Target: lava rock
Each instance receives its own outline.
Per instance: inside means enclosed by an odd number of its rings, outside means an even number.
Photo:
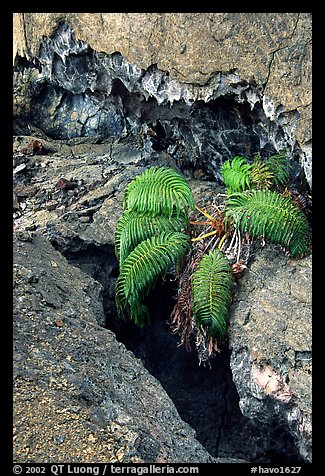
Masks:
[[[240,397],[240,408],[244,415],[255,418],[273,428],[280,427],[285,428],[293,437],[302,458],[307,462],[311,462],[312,455],[311,446],[312,426],[311,422],[312,408],[312,336],[311,301],[312,293],[311,282],[311,255],[301,259],[289,259],[279,248],[268,246],[256,254],[238,285],[234,302],[231,307],[229,335],[230,346],[232,350],[231,359],[232,374]]]
[[[44,460],[54,461],[58,454],[61,460],[84,461],[104,461],[108,453],[115,462],[167,461],[171,462],[182,461],[181,445],[188,461],[213,461],[198,443],[193,431],[175,415],[176,410],[158,382],[147,372],[139,361],[104,326],[116,319],[114,284],[118,274],[117,260],[114,254],[114,237],[117,221],[122,212],[123,193],[127,184],[148,166],[166,164],[177,167],[176,161],[163,151],[147,160],[132,136],[129,140],[97,143],[87,138],[54,141],[43,136],[50,149],[54,143],[55,152],[47,154],[48,167],[31,167],[31,173],[24,178],[24,187],[37,186],[41,194],[25,193],[26,208],[20,211],[14,222],[16,236],[14,273],[15,279],[15,456],[18,461]],[[286,404],[281,393],[280,403],[270,395],[262,396],[260,406],[256,404],[254,394],[247,390],[240,374],[240,357],[248,367],[242,378],[249,378],[249,351],[257,336],[253,334],[247,342],[243,341],[247,295],[244,276],[237,285],[238,294],[234,303],[230,329],[234,379],[240,394],[242,409],[249,416],[243,417],[238,406],[238,397],[229,372],[227,378],[208,399],[211,408],[218,404],[214,396],[222,399],[221,415],[208,422],[209,433],[203,437],[220,456],[239,457],[247,461],[272,462],[272,452],[283,458],[285,452],[291,462],[297,460],[283,428],[291,432],[303,456],[306,452],[297,425],[297,411],[305,411],[299,404],[290,415],[293,424],[289,425],[286,411],[295,400]],[[300,339],[295,321],[288,319],[287,339],[295,355],[281,347],[273,348],[273,340],[262,339],[266,372],[278,373],[276,351],[283,365],[285,379],[279,383],[287,390],[286,371],[290,378],[290,386],[309,405],[310,389],[305,374],[311,349],[295,341]],[[307,302],[306,285],[309,281],[308,273],[300,280],[300,264],[307,260],[294,260],[298,280],[293,280],[292,267],[278,248],[272,257],[282,283],[279,313],[288,312],[286,292],[300,302]],[[225,189],[214,182],[191,179],[189,183],[198,205],[203,208]],[[77,185],[73,202],[63,201],[62,192],[55,187],[61,177]],[[257,254],[251,268],[264,276],[263,282],[267,291],[269,278],[272,290],[277,282],[264,259],[256,270]],[[270,432],[270,413],[262,405],[268,398],[271,403],[272,415],[281,415],[281,426],[273,425],[276,432],[281,428],[281,438]],[[250,307],[262,306],[268,294],[264,291],[254,295],[256,302]],[[246,381],[258,391],[256,381],[264,381],[266,373],[254,371],[255,381]],[[199,402],[194,402],[193,421],[200,421]],[[42,194],[52,197],[53,209],[49,210]],[[278,324],[273,330],[279,333],[285,321],[275,319]],[[268,320],[271,324],[276,316],[271,309]],[[246,345],[248,357],[239,355]],[[27,143],[31,140],[25,136],[18,144]],[[142,351],[151,337],[142,340]],[[140,423],[140,414],[151,415]],[[258,287],[262,281],[257,279],[251,286]],[[166,416],[157,417],[156,408]],[[207,377],[206,392],[211,388]],[[287,358],[295,368],[286,365]],[[180,439],[178,432],[188,435]],[[194,448],[190,456],[188,444]],[[254,363],[260,362],[253,353]],[[303,414],[308,423],[308,411]]]
[[[36,124],[54,137],[65,138],[103,134],[110,137],[125,136],[129,127],[139,128],[151,106],[172,106],[185,103],[189,107],[195,103],[214,101],[221,97],[231,98],[238,104],[246,103],[251,110],[260,109],[258,123],[262,123],[262,134],[254,133],[252,144],[244,135],[239,136],[240,153],[245,155],[245,143],[263,150],[266,140],[277,150],[286,150],[299,161],[304,170],[308,185],[312,187],[311,120],[311,18],[310,13],[166,13],[162,14],[84,13],[16,13],[14,17],[15,92],[14,109],[17,115],[32,115]],[[219,145],[208,150],[208,161],[218,159],[215,167],[210,167],[213,173],[227,157],[227,150]],[[173,137],[155,138],[153,147],[173,150]],[[197,144],[196,150],[190,151],[192,159],[208,146],[207,141],[190,132]],[[226,135],[237,144],[236,131]],[[167,129],[170,119],[166,117],[164,128]]]
[[[111,137],[123,135],[125,124],[124,118],[122,114],[122,104],[116,104],[108,99],[105,101],[105,105],[101,105],[92,97],[87,94],[71,94],[62,89],[57,89],[50,85],[45,85],[34,100],[33,109],[34,125],[41,127],[44,132],[50,136],[62,139],[68,139],[83,136],[88,136],[101,135],[105,137]]]
[[[140,361],[120,343],[116,341],[114,334],[97,323],[103,313],[100,284],[74,267],[41,236],[35,235],[31,242],[14,241],[14,445],[14,461],[19,462],[121,462],[125,463],[154,462],[216,462],[196,440],[194,430],[181,420],[172,402],[160,385],[144,368]],[[37,279],[29,278],[37,275]]]

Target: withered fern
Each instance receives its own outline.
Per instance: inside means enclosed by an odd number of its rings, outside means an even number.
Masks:
[[[285,185],[289,176],[289,169],[290,165],[284,154],[279,153],[271,156],[263,161],[259,154],[256,154],[252,165],[250,177],[252,185],[251,188],[256,189],[264,189],[279,188]]]
[[[252,188],[257,189],[268,189],[272,186],[274,175],[270,169],[265,161],[264,162],[258,154],[254,160],[251,170],[250,177],[252,185],[251,189]]]
[[[305,215],[294,203],[291,199],[274,191],[264,190],[252,190],[241,193],[236,193],[229,196],[226,201],[226,222],[235,224],[235,227],[244,232],[248,232],[254,238],[259,236],[271,241],[272,243],[281,245],[287,249],[292,257],[297,257],[302,256],[306,252],[311,241],[310,231],[308,221]]]
[[[204,333],[211,337],[218,338],[223,338],[227,332],[229,308],[232,300],[233,284],[233,277],[231,268],[228,260],[222,252],[216,249],[203,256],[196,269],[193,275],[192,282],[193,304],[193,314],[197,327]]]
[[[191,339],[194,330],[192,304],[192,277],[195,269],[199,263],[206,250],[198,245],[194,245],[191,249],[186,258],[186,262],[183,270],[179,278],[177,301],[171,313],[169,324],[171,332],[179,334],[181,338],[180,345],[184,345],[188,350],[191,348]]]

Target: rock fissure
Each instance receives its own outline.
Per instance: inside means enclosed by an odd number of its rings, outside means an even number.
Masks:
[[[25,47],[17,50],[15,66],[16,110],[14,153],[14,212],[17,259],[16,341],[17,422],[25,421],[24,411],[29,408],[29,420],[37,435],[33,449],[29,445],[23,422],[16,431],[15,449],[19,461],[67,459],[78,462],[83,459],[69,441],[84,449],[84,461],[105,461],[108,453],[114,462],[216,462],[237,457],[245,461],[297,464],[311,459],[311,419],[310,256],[304,257],[299,264],[289,261],[279,248],[257,246],[250,267],[238,284],[231,310],[228,344],[212,363],[212,369],[198,367],[197,355],[178,347],[177,336],[170,334],[166,322],[174,302],[175,282],[160,283],[150,300],[154,320],[143,330],[117,318],[114,297],[114,286],[118,271],[114,250],[114,230],[121,211],[123,190],[134,176],[152,165],[170,165],[186,175],[201,208],[210,203],[220,186],[220,165],[231,156],[261,154],[264,158],[281,149],[287,153],[292,165],[291,179],[300,190],[311,184],[311,143],[306,132],[300,143],[295,130],[302,130],[302,118],[311,111],[308,93],[300,100],[276,97],[287,80],[299,89],[308,76],[307,64],[310,40],[307,14],[286,14],[270,26],[267,14],[213,14],[184,15],[184,23],[206,25],[214,47],[233,52],[244,40],[245,62],[252,65],[252,75],[232,60],[219,63],[214,59],[183,66],[182,58],[188,61],[197,54],[190,34],[179,41],[166,31],[173,27],[172,16],[160,14],[141,38],[147,47],[144,62],[136,54],[134,16],[122,17],[129,35],[127,45],[119,47],[120,32],[112,49],[99,47],[79,14],[54,14],[63,21],[56,25],[45,13],[46,30],[37,50],[30,22],[34,14],[22,14]],[[253,50],[260,58],[261,71],[249,61],[252,38],[259,42],[266,30],[269,46]],[[119,14],[91,14],[114,32],[114,20],[120,29]],[[37,428],[37,417],[44,416],[43,402],[47,401],[45,430]],[[178,53],[164,57],[163,49],[172,41]],[[65,409],[69,421],[63,423],[55,407]],[[296,34],[299,40],[294,48],[288,44]],[[245,36],[240,32],[246,18]],[[34,272],[40,266],[46,273]],[[48,377],[52,394],[47,392]]]
[[[181,418],[195,429],[197,438],[213,457],[238,458],[248,461],[279,462],[299,460],[294,442],[283,425],[283,420],[274,427],[285,436],[279,441],[269,434],[269,424],[245,416],[246,406],[242,414],[239,405],[239,397],[230,372],[230,353],[226,348],[214,363],[212,370],[199,368],[197,356],[177,347],[178,339],[169,333],[166,321],[172,307],[172,297],[175,293],[174,283],[166,283],[162,288],[158,287],[152,299],[154,317],[151,325],[145,329],[136,329],[133,325],[117,320],[114,298],[114,285],[118,272],[113,243],[107,244],[108,236],[112,239],[117,218],[120,213],[121,199],[125,185],[144,162],[135,163],[126,156],[133,157],[133,146],[126,148],[125,140],[114,145],[115,155],[125,162],[126,167],[102,154],[102,160],[97,160],[101,148],[107,149],[107,144],[94,144],[94,157],[85,155],[82,148],[89,147],[89,141],[78,139],[79,144],[74,145],[74,154],[82,159],[82,165],[74,160],[74,169],[66,156],[54,156],[58,167],[36,167],[32,161],[34,173],[29,176],[33,181],[41,177],[44,191],[68,171],[68,178],[84,185],[83,194],[60,215],[48,217],[44,227],[37,216],[31,214],[32,222],[28,219],[29,207],[35,205],[35,197],[27,195],[23,200],[27,207],[17,212],[22,215],[17,222],[18,228],[39,229],[72,264],[78,266],[103,287],[97,304],[103,303],[105,313],[97,313],[98,324],[113,330],[119,341],[124,343],[143,363],[150,373],[159,381],[173,401]],[[251,284],[258,293],[262,276],[266,287],[272,265],[272,257],[269,263],[252,266]],[[192,179],[191,186],[196,196],[208,200],[215,191],[216,184]],[[239,286],[244,293],[234,305],[251,307],[250,319],[256,320],[254,308],[249,300],[243,301],[246,285],[244,280]],[[58,301],[47,298],[48,290],[44,294],[45,304],[49,311],[61,313],[61,305]],[[117,170],[102,187],[95,179],[108,169]],[[273,263],[278,273],[286,270],[284,261],[280,260]],[[93,218],[84,223],[80,220],[88,210]],[[60,330],[62,313],[59,318],[53,319]],[[24,145],[24,141],[16,141],[20,151]],[[237,373],[237,360],[233,358],[233,367]],[[160,160],[166,160],[166,156],[159,152]],[[86,295],[91,292],[92,286],[88,290],[83,286]],[[16,174],[18,181],[22,179],[21,172]],[[56,141],[56,149],[60,150],[60,141]],[[65,286],[60,284],[60,293],[64,292]],[[30,236],[25,243],[34,242]],[[56,270],[57,257],[52,265]],[[84,353],[89,355],[85,345]],[[97,327],[92,325],[92,333]],[[56,213],[55,208],[49,213]],[[69,277],[74,275],[69,270]],[[242,440],[237,437],[243,435]]]
[[[278,52],[287,48],[289,47],[287,46],[282,46],[284,47],[280,47],[275,50],[271,52],[270,51],[271,58],[268,65],[268,73],[265,81],[263,85],[263,92],[265,92],[267,88],[269,79],[271,75],[272,65],[274,61],[275,57],[275,56]]]
[[[166,316],[170,312],[175,291],[173,283],[158,284],[150,301],[154,321],[144,329],[136,328],[133,324],[117,319],[114,298],[114,286],[108,283],[109,275],[117,276],[117,262],[115,258],[108,272],[106,262],[112,262],[113,250],[105,252],[95,248],[90,252],[85,247],[80,255],[74,246],[71,252],[66,246],[64,254],[70,262],[89,274],[103,286],[103,300],[106,317],[105,327],[110,329],[116,334],[118,342],[121,342],[139,358],[147,369],[162,385],[174,403],[182,419],[191,425],[196,432],[197,438],[213,457],[226,458],[238,457],[248,461],[261,461],[268,457],[270,461],[294,461],[290,458],[297,458],[293,443],[287,434],[286,455],[280,451],[268,436],[269,428],[262,425],[256,420],[249,421],[240,412],[238,405],[238,396],[233,382],[229,365],[229,350],[224,348],[222,354],[213,362],[211,369],[199,367],[198,359],[194,351],[189,352],[177,347],[178,338],[170,334],[166,321]],[[256,446],[256,441],[263,442],[261,446]],[[281,431],[285,436],[286,432],[282,427]],[[293,453],[288,450],[291,444]]]
[[[296,22],[294,26],[292,34],[292,38],[293,38],[296,32],[298,27],[298,23],[300,22],[301,18],[301,14],[299,13],[298,12]]]

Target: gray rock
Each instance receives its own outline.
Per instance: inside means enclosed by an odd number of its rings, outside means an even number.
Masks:
[[[15,454],[18,461],[56,461],[56,453],[65,461],[105,461],[108,453],[114,461],[130,462],[151,461],[183,462],[182,447],[187,461],[214,461],[198,443],[192,430],[181,421],[173,405],[159,384],[105,327],[108,318],[116,315],[114,300],[114,284],[117,273],[117,263],[114,257],[114,236],[116,224],[122,210],[123,190],[130,180],[150,165],[176,165],[176,161],[164,152],[152,154],[150,162],[144,155],[139,142],[129,136],[121,140],[96,143],[91,138],[77,138],[64,141],[51,139],[42,133],[38,136],[42,143],[42,155],[21,154],[37,137],[37,130],[33,136],[17,136],[14,141],[14,162],[19,165],[23,156],[26,174],[14,174],[15,188],[24,207],[15,211],[14,227],[16,236],[14,269],[15,285]],[[231,317],[230,338],[233,378],[238,390],[243,417],[239,413],[237,396],[229,377],[210,398],[214,407],[214,395],[221,394],[220,428],[209,422],[209,438],[222,456],[261,459],[277,429],[282,432],[271,451],[285,452],[286,436],[282,431],[284,427],[292,435],[303,459],[310,461],[311,411],[310,373],[311,369],[310,307],[311,289],[311,259],[289,260],[279,248],[267,248],[262,251],[258,250],[244,277],[239,283]],[[202,170],[196,170],[194,176],[203,178],[189,180],[197,204],[203,208],[224,189],[209,181]],[[96,281],[72,266],[50,245],[50,241],[89,275],[94,276]],[[65,190],[56,186],[63,177],[74,189]],[[144,407],[148,413],[139,427]],[[151,336],[141,341],[144,350]],[[290,458],[296,454],[290,441]],[[270,437],[270,424],[274,430]]]
[[[35,124],[56,137],[67,138],[101,133],[111,137],[124,136],[130,127],[138,130],[144,123],[163,122],[165,147],[180,158],[195,162],[197,157],[206,164],[207,170],[217,178],[220,164],[234,153],[252,154],[261,150],[268,154],[270,147],[284,150],[302,166],[308,183],[311,188],[311,16],[307,13],[249,13],[147,14],[17,13],[14,17],[14,56],[16,60],[14,109],[19,116],[33,112]],[[198,104],[215,104],[220,97],[232,101],[231,108],[244,105],[241,114],[241,127],[235,130],[222,123],[205,124],[205,133],[194,129],[198,118],[189,123],[189,114],[180,113],[179,103],[188,109]],[[172,134],[168,130],[173,112]],[[209,108],[205,108],[202,116],[208,116]],[[225,134],[220,138],[217,132],[224,129]],[[30,62],[27,68],[25,57]]]
[[[309,463],[312,457],[311,448],[312,425],[311,421],[312,407],[312,335],[311,302],[312,293],[311,264],[311,256],[300,259],[289,259],[279,249],[269,246],[257,253],[237,287],[236,295],[231,311],[229,334],[231,353],[231,365],[233,376],[240,398],[240,407],[244,415],[254,418],[271,426],[284,425],[293,436],[301,455]]]
[[[33,116],[37,119],[33,122],[40,127],[49,135],[56,138],[67,139],[83,136],[88,136],[101,135],[105,137],[120,137],[125,132],[125,120],[121,112],[123,106],[118,99],[114,100],[119,104],[115,104],[107,99],[104,106],[87,94],[74,94],[67,95],[64,89],[58,90],[51,86],[46,85],[41,91],[37,101],[33,106]]]
[[[144,368],[141,362],[121,344],[117,342],[113,333],[97,324],[103,317],[101,285],[73,266],[42,237],[35,235],[32,242],[14,241],[14,461],[21,462],[134,462],[216,462],[196,440],[194,430],[181,420],[172,402],[159,384]]]

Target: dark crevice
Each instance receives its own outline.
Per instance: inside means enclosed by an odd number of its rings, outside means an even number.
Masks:
[[[148,371],[158,380],[174,403],[181,418],[196,431],[197,438],[212,456],[238,458],[246,461],[277,464],[297,464],[301,462],[292,437],[287,432],[281,422],[275,420],[272,428],[242,415],[239,406],[239,397],[233,381],[230,366],[230,351],[226,341],[223,345],[221,351],[211,362],[211,366],[200,366],[194,343],[191,352],[179,346],[179,336],[172,334],[168,325],[169,316],[175,303],[176,281],[160,280],[150,294],[146,303],[151,311],[151,319],[144,328],[139,328],[127,319],[118,318],[116,310],[114,293],[116,279],[119,273],[118,264],[112,247],[80,246],[78,250],[75,244],[70,250],[66,245],[63,250],[57,242],[53,242],[56,248],[63,253],[72,265],[77,266],[103,285],[102,297],[107,322],[99,323],[114,332],[118,341],[121,342],[141,360]]]
[[[26,69],[31,69],[36,68],[40,73],[41,71],[41,67],[37,58],[34,58],[33,61],[21,56],[17,55],[15,58],[14,65],[14,71],[18,72],[22,72]]]

